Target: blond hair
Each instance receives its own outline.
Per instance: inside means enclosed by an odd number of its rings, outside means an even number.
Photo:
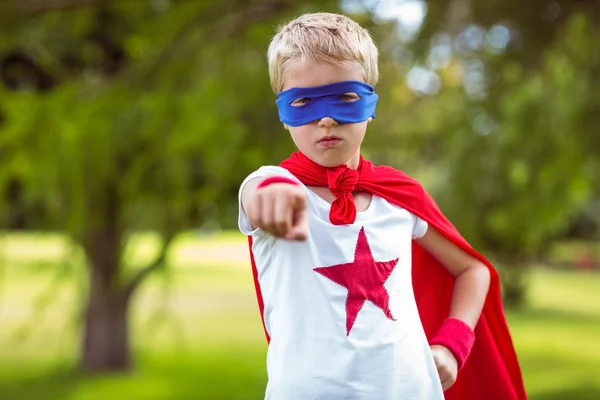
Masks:
[[[369,32],[351,19],[343,15],[328,13],[310,13],[301,16],[280,27],[270,43],[267,54],[271,87],[276,94],[283,88],[287,70],[292,63],[308,59],[315,62],[322,62],[337,65],[344,62],[353,62],[363,69],[365,82],[374,86],[378,80],[378,50]]]

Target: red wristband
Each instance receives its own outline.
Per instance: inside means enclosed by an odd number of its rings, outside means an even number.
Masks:
[[[274,176],[270,176],[268,177],[263,180],[258,184],[257,189],[267,186],[274,183],[286,183],[295,185],[299,184],[294,180],[290,178],[282,176],[278,176],[276,175]]]
[[[458,363],[458,370],[461,370],[464,365],[473,346],[475,338],[474,331],[464,322],[456,318],[446,318],[435,335],[430,342],[430,345],[441,345],[449,349],[455,357]]]

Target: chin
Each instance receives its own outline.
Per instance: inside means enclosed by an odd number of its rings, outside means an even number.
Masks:
[[[331,168],[337,167],[338,166],[342,164],[344,164],[344,162],[325,162],[327,161],[321,162],[317,161],[318,164],[324,167]]]
[[[298,147],[299,150],[306,156],[314,162],[324,167],[330,168],[339,166],[347,163],[352,157],[354,153],[342,148],[330,149],[325,150],[305,147]]]
[[[350,157],[341,157],[338,155],[333,155],[333,157],[317,157],[315,161],[316,162],[320,165],[329,168],[336,167],[347,163]]]

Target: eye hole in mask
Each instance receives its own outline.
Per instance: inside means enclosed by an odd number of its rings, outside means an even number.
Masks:
[[[338,100],[345,102],[351,102],[355,101],[360,100],[361,97],[356,93],[351,92],[349,93],[345,93],[338,96],[337,95]],[[291,106],[296,107],[301,107],[306,104],[310,102],[312,99],[308,97],[302,97],[304,98],[299,98],[290,103]]]

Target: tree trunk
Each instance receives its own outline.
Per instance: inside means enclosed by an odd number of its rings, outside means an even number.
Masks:
[[[510,309],[520,309],[524,307],[527,301],[529,279],[529,272],[528,263],[524,261],[526,258],[513,257],[505,258],[503,264],[499,268],[500,277],[502,285],[502,297],[505,308]]]
[[[121,232],[119,228],[119,205],[115,188],[109,187],[104,192],[106,196],[99,201],[98,208],[104,210],[102,220],[91,225],[84,238],[83,246],[88,257],[90,282],[89,289],[89,298],[85,318],[80,366],[83,371],[90,372],[112,372],[127,371],[131,366],[131,356],[129,346],[128,323],[128,310],[130,295],[118,282],[121,256]]]
[[[118,372],[130,370],[131,365],[131,357],[129,345],[128,324],[128,315],[129,297],[125,295],[124,291],[115,291],[108,285],[100,274],[92,270],[90,275],[91,279],[90,296],[85,318],[83,345],[81,356],[81,370],[88,372]]]

